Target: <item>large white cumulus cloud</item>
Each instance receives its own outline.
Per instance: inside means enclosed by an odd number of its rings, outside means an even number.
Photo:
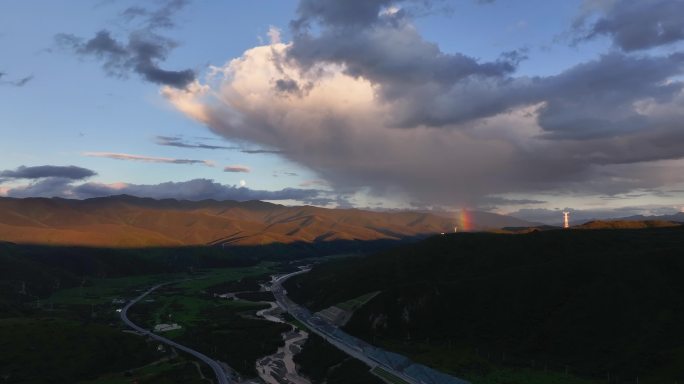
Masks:
[[[482,63],[461,54],[447,54],[422,39],[405,14],[384,12],[374,8],[362,25],[327,20],[325,15],[302,13],[293,30],[294,40],[287,44],[277,41],[250,49],[241,56],[211,70],[205,83],[196,82],[183,90],[167,87],[162,92],[177,109],[206,125],[218,135],[280,150],[282,155],[315,171],[338,191],[368,188],[379,195],[391,191],[414,201],[447,204],[476,204],[488,195],[537,192],[620,193],[638,188],[652,188],[684,181],[679,161],[684,155],[684,93],[677,77],[684,73],[684,55],[676,53],[668,56],[632,56],[621,53],[607,54],[552,77],[514,77],[519,54],[512,51],[491,63]],[[317,35],[306,29],[309,23],[320,23]]]
[[[345,74],[343,65],[321,64],[302,73],[296,63],[282,59],[288,46],[281,44],[252,48],[240,58],[230,62],[219,71],[221,77],[215,87],[195,85],[188,92],[166,88],[163,92],[176,107],[190,116],[204,123],[220,135],[281,149],[285,156],[312,169],[331,182],[336,189],[370,187],[378,191],[384,188],[395,188],[408,192],[419,191],[418,196],[425,198],[468,196],[473,179],[483,182],[482,171],[498,173],[497,169],[520,160],[512,158],[518,133],[501,132],[504,137],[498,139],[496,132],[502,124],[516,125],[525,130],[530,129],[520,121],[530,120],[529,108],[483,121],[483,131],[472,134],[458,130],[447,131],[423,126],[410,129],[398,128],[392,124],[396,116],[394,107],[377,99],[377,87],[367,80]],[[494,188],[498,181],[491,179],[489,187]],[[285,82],[290,85],[287,89],[279,85]]]

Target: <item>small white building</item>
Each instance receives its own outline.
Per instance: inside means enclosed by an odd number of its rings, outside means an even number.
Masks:
[[[170,324],[158,324],[154,326],[154,331],[155,333],[166,332],[175,330],[183,328],[179,325],[180,324],[174,323]]]

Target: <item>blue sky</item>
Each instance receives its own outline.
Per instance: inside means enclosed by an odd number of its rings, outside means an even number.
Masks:
[[[678,87],[682,75],[680,38],[645,43],[634,50],[620,39],[636,2],[587,0],[510,2],[463,0],[424,2],[378,0],[378,17],[363,26],[353,18],[340,21],[326,14],[325,6],[337,12],[340,0],[326,0],[309,9],[311,1],[223,2],[182,1],[169,14],[174,26],[151,29],[145,15],[127,19],[124,12],[136,6],[149,15],[175,1],[128,2],[124,0],[59,2],[14,0],[3,2],[0,17],[0,135],[1,171],[46,165],[83,167],[97,172],[93,178],[66,181],[58,191],[20,189],[45,179],[1,178],[0,192],[14,196],[71,194],[69,187],[80,183],[145,185],[203,179],[257,191],[319,188],[322,194],[297,200],[285,197],[282,202],[385,208],[475,208],[524,213],[570,208],[598,211],[659,213],[678,209],[681,202],[680,152],[672,149],[661,155],[644,148],[643,157],[625,158],[622,142],[647,129],[646,123],[632,127],[634,105],[645,105],[666,115],[650,116],[669,133],[648,139],[669,141],[679,137],[665,121],[678,111],[678,96],[662,87],[664,81]],[[234,77],[253,76],[266,68],[234,67],[229,62],[260,46],[272,46],[303,70],[310,64],[335,66],[358,96],[371,89],[375,98],[367,105],[355,104],[361,116],[371,110],[389,117],[390,134],[423,133],[413,147],[379,144],[377,157],[358,154],[352,141],[372,138],[346,134],[373,119],[347,121],[347,113],[332,106],[325,109],[331,120],[308,128],[287,122],[300,111],[313,113],[309,91],[300,88],[308,78],[288,74],[286,79],[297,87],[299,102],[290,95],[281,115],[250,104],[260,88],[249,89],[238,95]],[[166,56],[153,62],[165,71],[190,70],[205,93],[187,92],[148,80],[129,66],[113,74],[104,67],[103,51],[85,51],[86,43],[102,30],[123,46],[135,30],[150,31],[170,43]],[[564,88],[595,77],[609,54],[616,66],[656,68],[671,71],[650,83],[627,88],[635,97],[607,102],[605,107],[582,104],[583,96],[563,96]],[[409,64],[411,47],[401,46],[403,39],[419,39],[418,45],[439,64],[444,57],[466,61],[477,72],[441,91],[438,83],[420,90],[388,72],[397,61],[407,65],[407,77],[453,68],[429,67],[431,58]],[[600,159],[566,170],[561,159],[556,172],[535,168],[535,157],[553,164],[555,154]],[[102,153],[126,154],[154,158],[207,161],[212,165],[113,159]],[[423,171],[440,163],[426,142],[442,143],[437,151],[463,154],[443,157],[443,161],[460,163],[443,171]],[[234,147],[230,149],[201,149],[158,145],[159,137],[174,137],[182,143]],[[659,0],[641,14],[652,11],[655,24],[668,26],[662,9],[680,2]],[[210,121],[201,120],[178,104],[181,94],[208,112]],[[368,50],[366,57],[351,51],[327,49],[346,40]],[[568,115],[590,117],[602,108],[616,116],[567,123]],[[217,122],[228,114],[239,115],[243,127]],[[338,149],[330,139],[310,139],[333,135],[353,149]],[[376,65],[373,49],[397,60]],[[213,67],[231,73],[227,78],[209,78]],[[575,24],[589,8],[583,27],[596,33],[589,36]],[[223,172],[225,166],[247,166],[251,172]],[[316,100],[348,99],[339,91]],[[623,84],[609,83],[605,91],[621,92]],[[58,43],[60,34],[72,37],[71,46]],[[466,112],[452,112],[460,108],[459,102],[475,104]],[[278,153],[245,153],[240,150],[269,149]],[[272,41],[268,30],[279,30],[279,42]],[[341,132],[328,129],[329,121],[339,122]],[[298,30],[291,21],[303,20],[308,27]],[[372,39],[376,32],[388,38],[384,44]],[[324,44],[315,53],[306,49],[318,43]],[[537,113],[534,125],[524,118]],[[615,21],[623,24],[601,24],[595,20]],[[493,156],[481,157],[478,153],[492,150]],[[311,89],[318,89],[318,80],[310,80]],[[558,113],[559,106],[577,109]],[[347,3],[350,12],[364,12]],[[301,135],[290,143],[282,138]]]
[[[0,44],[5,52],[1,70],[14,77],[34,75],[30,83],[20,88],[0,87],[0,111],[3,117],[1,150],[4,170],[22,165],[71,164],[91,168],[100,173],[96,180],[106,182],[154,183],[203,177],[234,184],[245,178],[256,187],[273,189],[286,187],[287,180],[271,177],[273,171],[288,170],[295,166],[271,155],[248,155],[233,151],[196,151],[156,145],[154,140],[157,135],[195,137],[212,137],[211,141],[220,140],[202,127],[184,118],[168,106],[160,96],[158,86],[140,81],[133,75],[123,79],[106,76],[93,60],[76,58],[54,47],[54,34],[65,32],[88,37],[103,28],[125,29],[117,15],[125,8],[136,3],[77,1],[63,3],[38,1],[14,1],[4,5],[6,10],[0,16],[1,31]],[[178,15],[180,27],[172,33],[181,45],[169,58],[166,65],[196,68],[201,73],[209,63],[222,63],[258,43],[258,37],[268,30],[269,20],[286,25],[295,5],[275,2],[266,10],[248,6],[246,1],[239,7],[217,2],[212,5],[191,4]],[[217,168],[183,165],[150,164],[83,157],[80,153],[89,151],[120,152],[153,156],[207,159],[216,162]],[[251,175],[223,174],[221,165],[248,164],[254,169]]]

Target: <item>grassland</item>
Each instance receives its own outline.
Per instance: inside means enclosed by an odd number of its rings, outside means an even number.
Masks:
[[[225,362],[242,374],[248,376],[256,375],[254,362],[259,358],[274,352],[282,343],[280,334],[290,328],[286,325],[269,322],[255,317],[255,311],[269,307],[265,304],[242,300],[230,300],[217,297],[216,292],[226,293],[215,286],[223,287],[227,285],[240,286],[239,279],[246,279],[251,286],[257,276],[267,276],[277,265],[273,263],[262,263],[254,267],[228,270],[211,270],[200,278],[180,282],[162,287],[148,296],[148,299],[135,305],[129,312],[129,317],[135,322],[150,328],[159,323],[178,323],[182,329],[164,333],[164,335],[192,348]]]
[[[301,330],[302,330],[306,331],[308,328],[305,324],[298,320],[288,313],[284,313],[283,316],[284,320],[288,323]]]
[[[347,301],[340,303],[336,304],[337,307],[344,310],[352,312],[366,304],[368,302],[378,294],[381,292],[379,290],[374,292],[368,293]]]
[[[139,291],[162,282],[177,280],[183,278],[188,278],[187,274],[176,273],[178,274],[161,274],[123,277],[117,278],[95,278],[86,280],[82,286],[59,290],[43,301],[47,304],[62,305],[98,305],[110,303],[115,299],[130,297]]]
[[[195,293],[206,290],[211,287],[226,282],[235,282],[248,277],[265,275],[273,271],[273,269],[279,264],[271,261],[263,261],[256,265],[242,268],[217,268],[209,270],[205,270],[201,278],[193,279],[175,285],[180,289],[186,290],[189,293]]]
[[[114,299],[124,297],[132,292],[141,290],[162,282],[185,280],[173,286],[193,294],[220,283],[238,281],[245,277],[266,274],[277,263],[271,262],[262,262],[257,265],[248,267],[204,269],[191,273],[176,273],[156,274],[115,278],[93,278],[86,280],[82,286],[59,290],[46,300],[55,304],[101,304],[109,302]]]
[[[185,272],[157,273],[107,278],[87,275],[78,277],[69,271],[63,273],[74,280],[65,287],[52,286],[44,291],[51,294],[42,296],[16,294],[18,284],[9,285],[12,310],[0,313],[0,376],[4,383],[130,383],[133,379],[140,383],[200,383],[209,381],[201,379],[198,369],[189,357],[180,356],[168,361],[169,351],[161,353],[156,349],[158,345],[138,336],[121,332],[124,328],[116,311],[124,302],[159,282],[180,281],[166,287],[133,307],[132,319],[137,316],[140,323],[149,326],[168,320],[182,324],[183,328],[166,335],[198,348],[225,361],[242,364],[244,373],[251,373],[250,368],[233,356],[227,357],[222,345],[209,345],[207,340],[216,337],[216,333],[231,332],[239,334],[244,344],[248,344],[251,338],[264,338],[255,348],[246,347],[248,360],[273,352],[280,342],[279,329],[271,329],[268,322],[244,318],[242,314],[260,309],[263,305],[242,301],[232,301],[216,298],[206,290],[219,284],[266,275],[278,266],[273,262],[263,262],[251,266],[231,268],[190,269]],[[41,264],[31,264],[27,270],[44,270]],[[221,344],[231,344],[232,340],[222,337]],[[209,324],[214,327],[209,331],[199,330]],[[238,344],[230,351],[237,351],[242,345]],[[21,260],[10,256],[9,261]],[[262,334],[254,337],[252,331]]]
[[[225,306],[237,310],[248,310],[258,307],[249,302],[218,299],[207,290],[218,285],[229,283],[239,283],[242,279],[267,275],[276,264],[271,262],[263,262],[255,266],[243,268],[213,269],[200,272],[177,283],[162,287],[149,296],[145,300],[133,307],[131,314],[134,318],[138,319],[151,328],[156,324],[173,322],[181,324],[185,328],[193,326],[204,319],[202,315],[203,311],[218,306]]]
[[[149,344],[142,338],[125,333],[117,312],[125,302],[151,286],[168,281],[181,281],[165,287],[134,306],[129,316],[136,322],[151,328],[160,322],[178,322],[183,328],[164,334],[233,366],[246,376],[254,374],[254,359],[274,352],[282,342],[280,335],[288,327],[256,319],[254,313],[264,305],[243,300],[231,301],[213,296],[220,293],[258,290],[260,280],[268,280],[271,273],[294,270],[298,264],[289,262],[295,255],[338,254],[338,242],[329,242],[315,247],[301,244],[230,248],[212,247],[193,247],[124,249],[22,245],[0,242],[0,336],[0,383],[73,382],[99,380],[105,382],[130,382],[129,371],[141,373],[138,382],[194,382],[199,376],[196,371],[186,367],[189,358],[180,356],[173,363],[151,364],[169,356],[156,352],[157,345]],[[128,359],[117,366],[99,362],[101,346],[119,338],[135,348],[125,349]],[[36,336],[28,347],[10,337],[14,328],[22,330],[19,334],[32,334]],[[365,247],[365,243],[349,242],[344,246],[355,251]],[[243,297],[252,300],[262,300],[268,296],[258,292]],[[43,324],[51,324],[56,337],[45,331]],[[371,243],[369,248],[386,246],[392,242]],[[89,342],[90,338],[102,340],[102,345]],[[54,366],[39,359],[54,359]],[[79,337],[77,330],[80,326],[84,333]],[[110,348],[115,357],[118,352],[116,348]],[[60,334],[71,335],[66,340]],[[56,358],[47,357],[51,352]]]

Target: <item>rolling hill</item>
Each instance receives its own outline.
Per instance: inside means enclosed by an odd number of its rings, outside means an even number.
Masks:
[[[684,212],[677,212],[677,213],[665,215],[651,215],[647,216],[641,215],[637,215],[621,218],[616,220],[639,221],[649,220],[652,221],[668,221],[684,223]]]
[[[593,220],[572,228],[583,229],[635,229],[656,228],[677,227],[682,225],[681,223],[672,221],[658,220]]]
[[[240,202],[207,200],[199,201],[158,200],[123,195],[82,200],[35,198],[20,199],[0,198],[0,240],[18,243],[35,243],[53,245],[71,245],[129,247],[199,245],[258,245],[280,243],[362,240],[397,239],[453,231],[453,227],[458,223],[456,219],[422,212],[379,212],[354,209],[328,209],[309,206],[291,207],[259,201]],[[488,213],[480,215],[487,218],[486,227],[495,226],[495,218],[499,219],[502,226],[520,220]],[[473,213],[473,221],[476,228],[479,213]]]
[[[684,318],[684,279],[684,226],[637,229],[572,230],[550,230],[518,235],[485,233],[458,234],[432,237],[421,242],[394,248],[372,256],[342,260],[318,265],[310,272],[287,280],[285,287],[293,300],[315,311],[373,292],[381,292],[353,314],[345,329],[352,334],[396,352],[408,355],[420,362],[481,383],[484,376],[503,374],[522,367],[543,378],[536,381],[521,378],[490,382],[504,383],[557,382],[543,375],[553,371],[567,377],[567,372],[589,379],[605,379],[608,372],[613,376],[611,383],[635,382],[637,376],[645,383],[666,383],[684,379],[684,332],[680,325]]]

